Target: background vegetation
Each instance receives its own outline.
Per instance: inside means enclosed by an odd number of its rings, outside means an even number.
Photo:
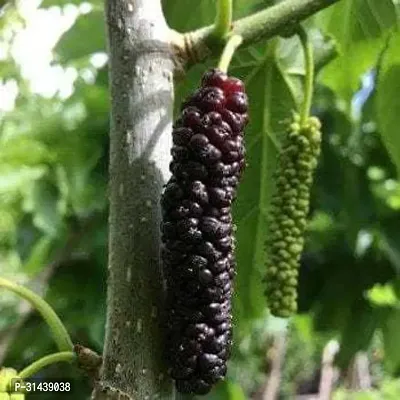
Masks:
[[[308,20],[306,26],[314,41],[318,71],[313,111],[323,121],[323,151],[313,192],[311,213],[300,276],[300,314],[288,322],[269,316],[263,292],[265,222],[272,185],[272,175],[285,121],[301,100],[304,69],[301,49],[297,38],[278,38],[239,51],[229,72],[245,80],[250,98],[251,123],[246,133],[248,166],[236,205],[238,275],[236,279],[235,312],[235,346],[227,380],[208,396],[212,399],[240,399],[265,397],[276,364],[281,356],[280,399],[294,399],[296,395],[317,393],[321,376],[321,357],[337,348],[334,399],[400,399],[400,346],[398,342],[400,331],[400,188],[398,177],[400,166],[400,33],[398,29],[400,6],[396,0],[344,0]],[[83,3],[79,0],[43,0],[38,11],[35,4],[10,3],[0,11],[0,266],[1,276],[27,284],[43,295],[64,321],[74,341],[101,352],[104,334],[107,258],[107,183],[109,108],[103,3],[99,0]],[[43,321],[14,295],[0,291],[0,364],[18,369],[55,349]],[[45,81],[53,76],[42,73],[43,89],[35,88],[27,72],[30,58],[37,63],[34,42],[25,46],[26,59],[22,63],[17,50],[23,31],[47,29],[47,25],[31,26],[30,17],[39,12],[64,20],[65,34],[49,38],[54,85],[46,88]],[[163,0],[163,7],[170,26],[182,32],[213,22],[215,10],[214,0]],[[74,399],[87,399],[91,390],[86,379],[70,366],[60,364],[43,371],[46,376],[72,379],[75,383]],[[196,86],[206,66],[201,64],[176,80],[176,106]],[[235,18],[273,4],[272,0],[235,0]]]

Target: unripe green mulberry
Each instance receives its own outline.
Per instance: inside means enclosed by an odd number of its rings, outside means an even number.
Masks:
[[[266,293],[269,303],[270,312],[274,315],[280,317],[288,317],[297,311],[297,282],[299,263],[304,244],[304,234],[309,207],[310,190],[312,185],[313,175],[320,151],[321,138],[320,129],[321,125],[318,119],[311,116],[304,125],[300,126],[299,117],[295,116],[284,142],[275,173],[276,188],[272,198],[269,219],[269,234],[266,242],[267,264],[266,282],[267,286]]]

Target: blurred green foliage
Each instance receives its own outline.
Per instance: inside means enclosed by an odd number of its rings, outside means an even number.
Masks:
[[[390,378],[400,374],[400,347],[397,340],[400,330],[400,224],[400,187],[398,179],[400,164],[399,126],[400,36],[398,29],[399,2],[390,1],[344,0],[308,20],[306,25],[314,42],[316,57],[322,60],[334,41],[340,55],[326,65],[319,65],[313,111],[323,122],[323,151],[313,191],[312,207],[300,277],[300,315],[289,323],[269,317],[263,292],[264,257],[263,251],[273,172],[285,122],[302,99],[303,58],[297,38],[277,38],[240,50],[234,58],[230,72],[244,80],[249,94],[251,122],[246,133],[248,165],[236,205],[238,275],[236,279],[235,312],[235,346],[227,381],[216,388],[209,399],[241,400],[260,392],[270,368],[267,355],[275,336],[287,331],[287,352],[282,373],[281,397],[290,400],[302,385],[315,390],[323,346],[334,337],[341,343],[337,363],[345,371],[357,351],[369,349],[378,332],[382,335],[384,379],[379,390],[354,395],[340,389],[334,399],[397,399],[400,395],[399,382]],[[74,341],[101,352],[104,336],[107,252],[107,182],[109,111],[107,65],[99,67],[91,56],[105,51],[104,18],[101,0],[92,0],[89,12],[81,12],[76,21],[62,36],[53,51],[53,63],[63,68],[73,68],[77,73],[72,94],[66,98],[59,94],[46,98],[32,91],[12,53],[11,46],[23,25],[23,19],[12,3],[1,11],[0,43],[5,52],[0,61],[0,83],[16,82],[19,90],[14,110],[0,113],[0,268],[2,276],[23,282],[40,291],[63,319]],[[0,293],[0,346],[7,344],[7,353],[0,352],[0,364],[19,369],[55,348],[43,322],[34,314],[25,315],[18,299],[7,293]],[[213,22],[215,0],[163,0],[163,8],[170,27],[183,32]],[[90,389],[84,377],[68,365],[55,365],[42,372],[47,376],[72,378],[78,388],[71,398],[79,400],[88,397]],[[177,106],[197,84],[207,65],[197,65],[176,83]],[[272,4],[272,0],[235,0],[235,17],[240,17]],[[43,0],[41,7],[79,8],[81,0]]]
[[[333,400],[397,400],[400,396],[400,380],[396,379],[389,379],[382,382],[381,388],[378,390],[361,391],[355,392],[351,392],[347,390],[341,389],[336,391],[333,396]]]

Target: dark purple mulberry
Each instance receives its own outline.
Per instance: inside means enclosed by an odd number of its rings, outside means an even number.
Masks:
[[[222,380],[226,373],[226,362],[229,356],[232,339],[231,297],[233,292],[233,279],[235,266],[233,227],[231,211],[238,184],[245,164],[243,130],[248,120],[248,102],[243,83],[238,79],[230,77],[214,68],[204,74],[201,87],[183,103],[181,114],[174,126],[173,135],[172,161],[170,165],[172,176],[166,186],[161,200],[163,219],[161,228],[163,245],[161,253],[168,290],[167,309],[168,346],[167,351],[172,375],[180,392],[202,394],[207,393],[217,381]]]

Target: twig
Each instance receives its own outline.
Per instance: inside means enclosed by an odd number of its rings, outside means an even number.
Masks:
[[[322,359],[321,377],[320,381],[319,390],[319,400],[330,400],[331,396],[333,385],[335,378],[335,368],[333,364],[335,356],[339,350],[339,346],[338,341],[332,340],[327,343],[324,349]]]
[[[267,384],[264,392],[262,396],[262,400],[274,400],[278,398],[280,385],[281,375],[281,370],[285,354],[286,348],[286,335],[283,331],[280,335],[275,337],[272,349],[273,353],[271,359],[271,368]]]
[[[286,0],[264,10],[258,12],[247,17],[240,19],[233,23],[232,34],[243,36],[243,47],[252,44],[262,39],[269,39],[292,26],[294,26],[317,12],[339,1],[340,0]],[[218,55],[225,44],[226,41],[216,41],[213,33],[214,26],[212,25],[184,34],[180,34],[175,31],[171,30],[171,39],[182,64],[187,66],[204,61],[207,57]]]
[[[74,346],[74,350],[78,358],[78,364],[86,373],[89,377],[92,383],[98,380],[100,372],[102,361],[102,357],[92,350],[83,346],[77,344]]]
[[[361,352],[356,355],[356,366],[359,384],[360,390],[370,390],[372,385],[372,382],[369,367],[369,360],[367,354],[363,352]]]
[[[351,390],[369,390],[371,387],[371,378],[369,370],[369,362],[368,358],[365,353],[359,352],[354,357],[348,369],[347,374],[347,387]]]
[[[21,379],[25,379],[36,375],[40,371],[44,368],[55,363],[62,362],[66,362],[71,363],[76,360],[76,355],[74,352],[67,351],[61,352],[51,354],[44,357],[34,362],[28,366],[18,373],[18,375]]]

